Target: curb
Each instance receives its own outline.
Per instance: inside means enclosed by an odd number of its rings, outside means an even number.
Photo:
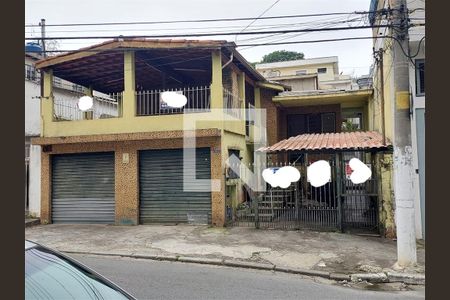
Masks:
[[[25,221],[25,226],[26,228],[29,227],[37,225],[41,224],[40,223],[40,219],[33,219],[29,221]]]
[[[117,257],[124,257],[140,259],[147,259],[159,261],[176,261],[186,263],[191,263],[212,265],[234,267],[272,271],[316,277],[320,277],[337,281],[354,281],[352,282],[365,281],[375,283],[402,282],[408,284],[421,285],[425,285],[425,275],[421,274],[412,274],[392,272],[378,273],[360,273],[352,274],[332,273],[324,271],[304,269],[286,267],[269,264],[248,262],[225,259],[200,258],[169,255],[150,255],[105,253],[93,252],[71,251],[58,250],[61,252],[72,254],[82,254]]]

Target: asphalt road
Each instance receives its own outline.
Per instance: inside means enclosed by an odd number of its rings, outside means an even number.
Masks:
[[[132,294],[139,299],[243,299],[247,300],[256,299],[369,299],[424,299],[424,289],[420,288],[410,291],[376,291],[339,286],[331,281],[313,279],[297,275],[267,271],[254,270],[174,262],[163,262],[141,259],[72,254],[71,256],[105,276]]]

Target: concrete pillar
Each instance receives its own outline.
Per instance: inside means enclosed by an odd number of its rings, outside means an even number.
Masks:
[[[41,204],[40,211],[41,209],[40,218],[42,224],[47,224],[51,223],[51,169],[52,171],[51,164],[51,156],[47,153],[41,152]]]
[[[223,95],[222,72],[222,67],[221,50],[213,50],[212,53],[212,77],[211,88],[211,109],[223,108]]]
[[[134,51],[126,51],[124,54],[124,84],[123,99],[122,104],[123,118],[130,119],[135,117],[136,113],[135,87],[135,55]]]
[[[408,30],[403,25],[406,21],[406,0],[392,0],[392,8],[395,9],[393,15],[393,24],[401,28],[393,34],[400,41],[393,44],[393,77],[395,96],[393,103],[394,127],[394,138],[393,142],[394,154],[394,183],[396,211],[398,266],[402,267],[417,264],[415,227],[414,188],[414,176],[411,135],[410,108],[409,83],[409,60],[403,53],[401,47],[408,49],[409,45]]]
[[[261,106],[261,92],[259,87],[255,87],[254,90],[255,106],[255,108],[259,108],[260,110]]]
[[[138,150],[125,147],[123,148],[117,148],[115,151],[115,217],[115,225],[135,225],[139,224],[139,202],[138,179]]]
[[[211,146],[211,179],[214,180],[215,179],[220,181],[220,191],[211,192],[212,200],[212,213],[211,222],[213,226],[222,227],[225,225],[225,213],[226,215],[225,206],[225,188],[226,190],[224,175],[224,170],[222,166],[222,158],[221,143],[221,139],[218,139],[216,143]]]
[[[29,214],[36,217],[40,217],[41,201],[41,146],[37,145],[30,145],[30,151],[29,174]]]
[[[41,136],[45,136],[46,123],[47,125],[53,121],[53,70],[50,70],[42,72],[43,87],[42,90],[40,112],[41,110]]]

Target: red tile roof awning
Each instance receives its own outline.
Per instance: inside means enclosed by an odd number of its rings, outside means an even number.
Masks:
[[[290,151],[306,151],[329,150],[341,151],[346,150],[365,150],[374,149],[385,150],[392,146],[391,142],[386,138],[386,145],[383,145],[383,139],[380,133],[373,131],[359,131],[357,132],[327,133],[317,134],[303,134],[283,140],[271,146],[261,148],[256,151],[263,152],[269,152],[267,153]]]

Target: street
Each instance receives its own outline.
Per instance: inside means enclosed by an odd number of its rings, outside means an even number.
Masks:
[[[424,299],[424,287],[416,287],[410,291],[378,291],[338,286],[335,282],[310,278],[297,275],[282,273],[205,265],[174,262],[168,262],[139,259],[101,256],[69,254],[74,258],[87,265],[116,283],[139,299],[276,299]],[[376,289],[377,285],[371,288]]]

